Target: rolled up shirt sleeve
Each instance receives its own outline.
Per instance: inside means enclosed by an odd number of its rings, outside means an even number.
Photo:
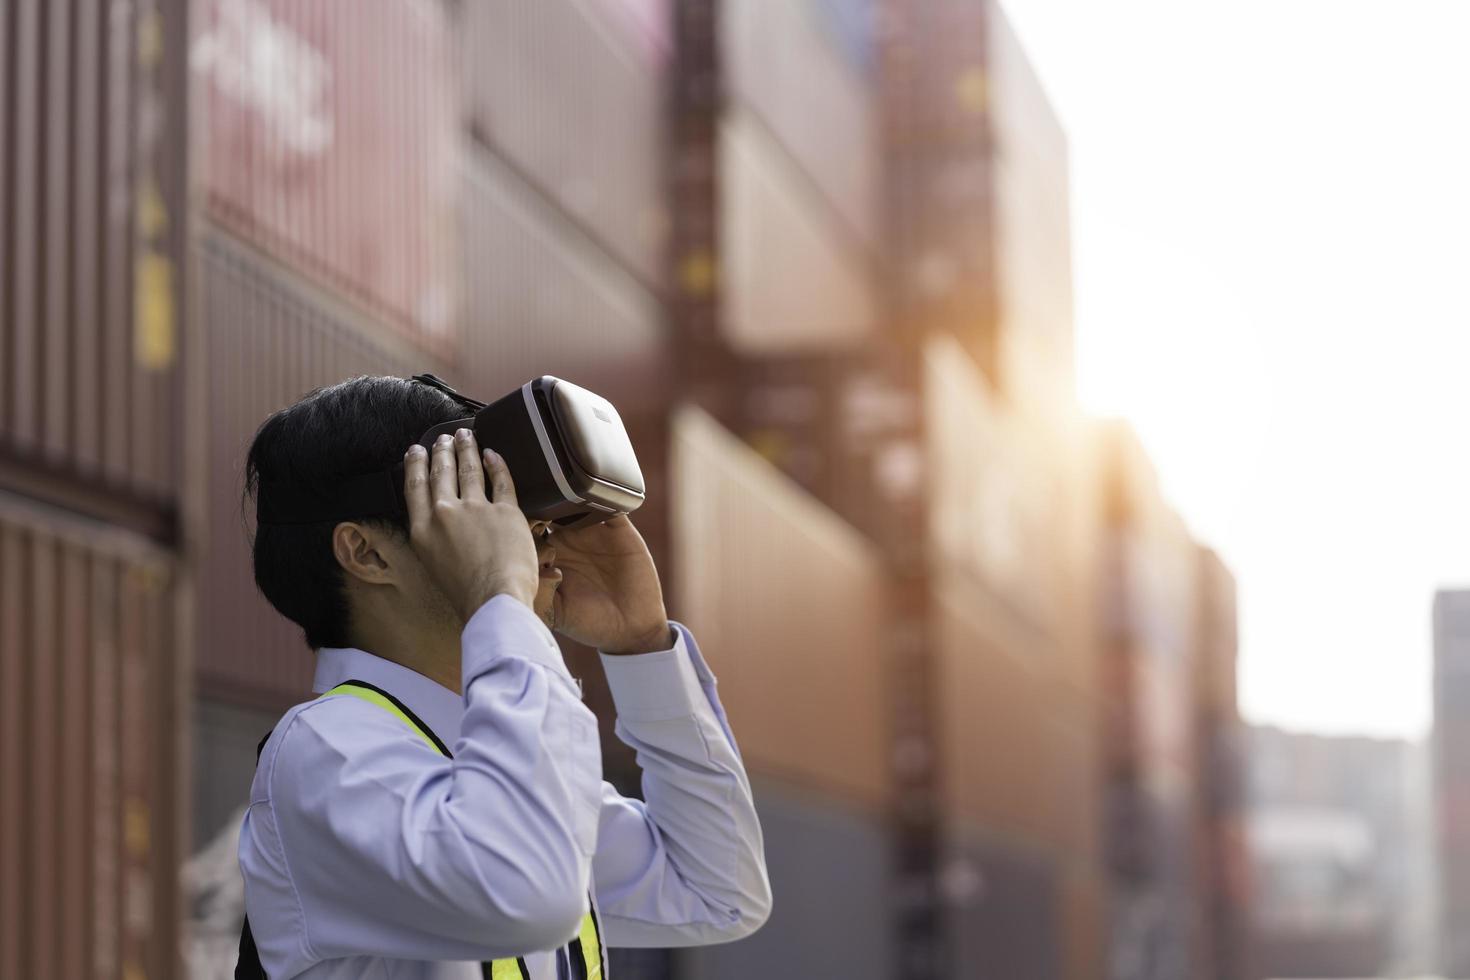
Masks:
[[[601,756],[595,717],[585,705],[550,632],[524,605],[507,596],[495,596],[472,617],[461,636],[465,713],[452,760],[441,755],[390,712],[352,697],[327,697],[294,710],[262,758],[256,786],[268,795],[250,808],[241,857],[276,866],[291,889],[299,927],[264,930],[266,943],[294,936],[299,950],[271,949],[267,965],[361,955],[428,960],[482,960],[553,948],[575,935],[584,911],[602,801]]]
[[[688,629],[672,621],[676,641],[671,649],[639,655],[600,655],[617,711],[616,735],[637,752],[645,801],[624,797],[604,782],[593,878],[609,946],[688,946],[732,940],[750,934],[766,920],[772,904],[761,829],[739,750],[716,690],[716,681]]]

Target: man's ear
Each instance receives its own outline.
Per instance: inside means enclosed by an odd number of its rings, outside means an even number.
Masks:
[[[352,522],[341,522],[334,527],[332,538],[334,557],[347,574],[367,584],[387,584],[397,580],[396,572],[389,559],[389,550],[384,547],[386,532],[378,528]]]

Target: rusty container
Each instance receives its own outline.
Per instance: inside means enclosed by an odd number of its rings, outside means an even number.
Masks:
[[[662,98],[668,47],[667,0],[546,0],[530,4],[504,0],[459,5],[457,13],[464,109],[470,135],[479,146],[499,156],[534,189],[637,278],[650,285],[660,282],[668,219],[662,196]]]
[[[0,307],[0,486],[49,499],[66,499],[67,506],[162,534],[178,482],[179,309],[183,279],[179,266],[184,218],[182,95],[183,3],[74,4],[21,0],[6,6],[0,29],[0,167]]]
[[[179,648],[174,627],[176,561],[166,550],[134,534],[0,491],[0,754],[0,977],[175,976],[178,907],[173,883],[178,861],[180,779],[177,762]]]
[[[322,3],[208,0],[200,4],[192,65],[204,105],[200,178],[210,217],[359,304],[425,348],[447,354],[455,349],[458,111],[455,56],[446,6],[431,0],[330,0]]]
[[[694,408],[681,408],[673,425],[674,548],[681,616],[698,637],[720,682],[720,690],[749,770],[808,790],[878,808],[889,802],[885,681],[880,632],[885,600],[884,575],[874,550],[857,532],[799,489],[746,445]]]

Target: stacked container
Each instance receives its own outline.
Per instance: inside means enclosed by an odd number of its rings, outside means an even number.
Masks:
[[[1205,547],[1198,550],[1198,657],[1195,706],[1197,787],[1196,812],[1196,860],[1200,869],[1199,907],[1201,959],[1206,968],[1199,975],[1213,980],[1253,980],[1257,976],[1252,923],[1254,911],[1247,839],[1248,802],[1245,782],[1246,740],[1237,705],[1237,617],[1235,579],[1218,555]]]
[[[1198,669],[1198,556],[1180,518],[1163,502],[1151,464],[1130,429],[1118,424],[1100,428],[1098,444],[1104,535],[1099,572],[1102,718],[1105,853],[1111,888],[1111,975],[1119,980],[1150,980],[1205,975],[1200,953],[1201,934],[1193,915],[1205,884],[1195,854],[1195,806],[1198,778],[1194,687]]]
[[[929,341],[925,356],[936,633],[939,739],[946,861],[942,869],[955,961],[1002,964],[1008,977],[1096,977],[1102,946],[1101,904],[1107,889],[1100,872],[1096,729],[1099,708],[1089,609],[1092,530],[1083,474],[1031,419],[1001,402],[958,340],[941,336]]]
[[[997,6],[968,0],[124,0],[107,5],[16,0],[0,14],[0,575],[0,976],[206,976],[231,964],[243,901],[233,848],[259,741],[287,706],[310,696],[312,654],[254,588],[241,494],[245,453],[259,423],[314,388],[356,375],[433,372],[482,400],[549,373],[609,395],[631,430],[651,495],[635,517],[661,569],[671,613],[694,629],[714,670],[755,789],[776,900],[772,920],[749,940],[679,954],[613,952],[615,976],[812,976],[932,978],[981,972],[1018,980],[1144,980],[1198,975],[1204,953],[1232,942],[1241,896],[1229,891],[1192,927],[1182,910],[1233,879],[1232,765],[1234,610],[1228,572],[1198,555],[1127,435],[1083,428],[1073,400],[1066,141]],[[610,697],[592,651],[565,648],[602,723],[608,778],[637,793],[633,754],[613,736]]]
[[[882,642],[886,581],[879,555],[866,539],[701,410],[685,407],[676,417],[672,432],[678,615],[692,626],[719,680],[720,692],[752,781],[765,837],[768,866],[778,905],[766,927],[743,942],[688,951],[680,975],[704,978],[762,975],[887,977],[892,955],[886,911],[887,854],[884,818],[892,802],[886,756],[888,740]]]
[[[177,906],[172,882],[180,851],[180,714],[186,694],[187,659],[179,640],[191,591],[181,554],[189,529],[180,487],[185,441],[191,438],[181,366],[193,339],[181,335],[186,161],[182,103],[187,3],[68,4],[21,0],[0,12],[0,375],[0,900],[0,976],[167,976],[174,972]]]

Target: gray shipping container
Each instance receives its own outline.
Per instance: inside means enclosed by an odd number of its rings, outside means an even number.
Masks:
[[[840,977],[849,980],[884,980],[894,975],[895,952],[890,937],[888,838],[883,819],[871,811],[777,782],[755,779],[753,789],[764,835],[765,851],[774,900],[771,917],[757,933],[738,942],[677,951],[676,966],[679,980],[744,980],[751,977],[792,978]]]

